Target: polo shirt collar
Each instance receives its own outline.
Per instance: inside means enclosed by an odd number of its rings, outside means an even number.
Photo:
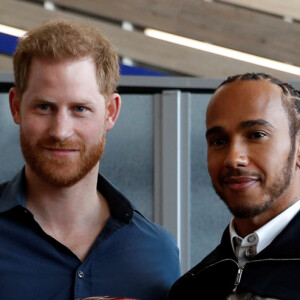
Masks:
[[[23,167],[23,168],[11,181],[7,182],[3,192],[1,196],[0,197],[0,213],[7,211],[19,205],[26,207],[26,188],[25,171],[25,167]]]
[[[131,220],[133,216],[134,209],[128,199],[116,188],[100,174],[98,174],[98,179],[97,188],[100,193],[104,196],[108,203],[112,217],[117,218],[115,219],[120,219],[126,223],[128,224]]]
[[[98,173],[98,178],[97,187],[98,191],[104,196],[108,203],[112,217],[119,219],[128,224],[132,220],[134,210],[131,204],[126,197],[101,175]],[[25,166],[11,181],[3,184],[5,185],[4,190],[0,198],[0,213],[7,211],[17,206],[26,207],[26,189]]]

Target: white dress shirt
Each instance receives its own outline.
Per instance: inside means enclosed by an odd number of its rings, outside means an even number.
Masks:
[[[229,229],[230,231],[231,244],[240,266],[243,267],[247,260],[259,253],[270,244],[287,225],[298,212],[300,208],[300,201],[298,201],[285,210],[263,226],[254,232],[250,234],[243,238],[239,236],[235,230],[234,225],[234,218],[231,220]]]
[[[300,201],[298,201],[278,215],[259,229],[243,238],[239,236],[235,230],[234,225],[234,218],[231,220],[229,229],[230,233],[231,244],[234,252],[237,258],[239,266],[242,268],[248,260],[260,252],[270,244],[288,224],[298,212],[300,208]],[[272,298],[265,298],[249,293],[244,293],[242,294],[231,294],[226,297],[227,300],[277,300]]]

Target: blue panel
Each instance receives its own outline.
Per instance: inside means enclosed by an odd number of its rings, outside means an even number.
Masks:
[[[17,37],[2,33],[0,33],[0,53],[9,54],[7,55],[12,55],[14,52],[16,48],[18,38]]]
[[[121,75],[131,75],[150,76],[171,76],[168,74],[166,74],[150,70],[139,67],[132,66],[128,66],[123,64],[120,64],[120,71]]]

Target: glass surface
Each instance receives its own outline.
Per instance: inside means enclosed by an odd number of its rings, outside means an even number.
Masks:
[[[154,165],[153,150],[154,141],[153,132],[153,95],[122,95],[122,106],[120,115],[115,126],[112,130],[107,132],[107,143],[104,155],[100,165],[100,172],[123,193],[128,197],[128,198],[144,216],[153,221],[153,193],[154,195],[153,180]]]
[[[191,234],[190,240],[191,245],[190,262],[191,266],[194,266],[216,247],[219,243],[223,232],[230,220],[230,214],[226,207],[215,193],[211,183],[210,177],[207,170],[205,130],[206,132],[205,119],[206,108],[211,96],[210,94],[193,94],[191,98],[191,158],[191,178],[190,189],[191,208],[190,212],[191,216],[190,226]]]
[[[23,165],[23,159],[20,148],[19,143],[19,127],[14,123],[10,111],[9,106],[8,93],[0,93],[0,153],[1,157],[0,168],[0,182],[6,181],[14,176]]]

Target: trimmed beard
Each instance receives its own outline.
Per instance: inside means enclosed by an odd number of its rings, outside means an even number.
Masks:
[[[267,189],[265,193],[263,201],[259,204],[251,207],[247,206],[243,206],[243,203],[239,206],[234,207],[230,206],[222,192],[216,188],[215,184],[213,186],[217,194],[223,201],[231,212],[236,218],[245,219],[252,218],[257,216],[264,212],[280,197],[289,186],[292,178],[292,172],[295,150],[295,139],[292,143],[290,151],[288,156],[282,169],[280,170],[271,184]]]
[[[50,184],[60,187],[69,187],[75,184],[85,177],[93,168],[98,163],[102,156],[104,151],[106,140],[106,132],[104,131],[102,136],[99,141],[88,148],[82,142],[69,142],[71,141],[61,142],[55,141],[53,138],[41,139],[33,146],[30,142],[30,136],[29,138],[24,134],[22,126],[20,126],[20,139],[22,152],[26,162],[37,176],[41,177],[45,181]],[[76,149],[79,155],[74,158],[54,157],[46,153],[45,148],[70,149]]]

